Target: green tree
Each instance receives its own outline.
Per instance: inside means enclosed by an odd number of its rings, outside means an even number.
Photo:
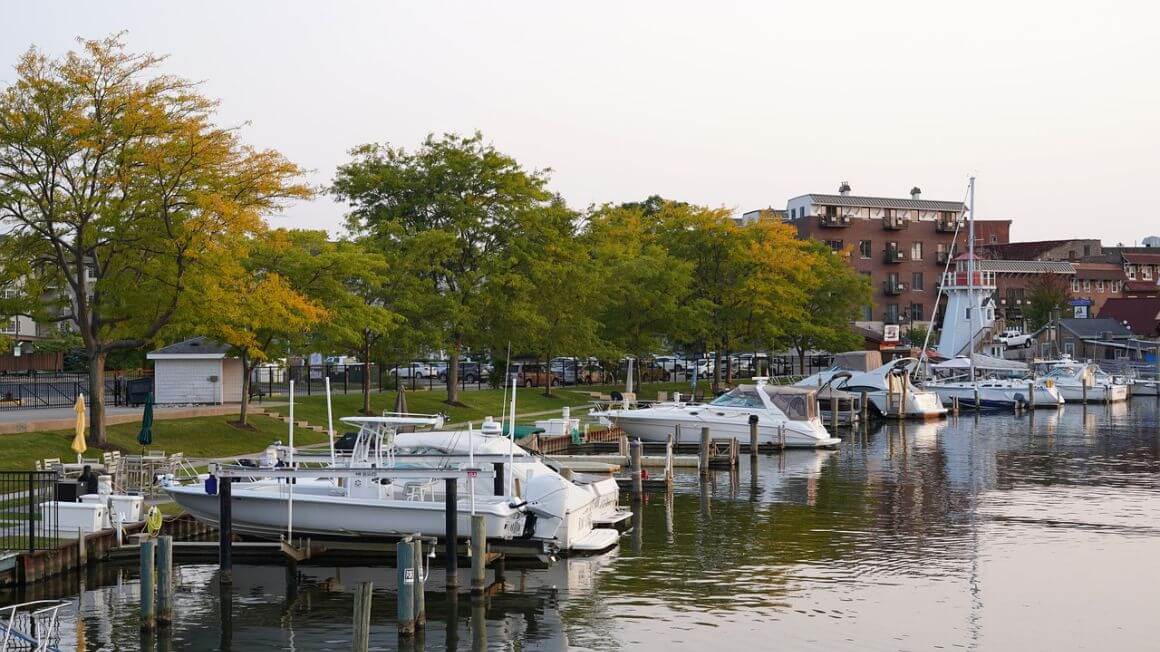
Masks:
[[[243,248],[247,236],[261,228],[263,214],[278,209],[284,199],[308,197],[311,191],[299,182],[300,170],[275,151],[257,151],[241,143],[235,130],[214,125],[215,102],[198,93],[194,82],[155,73],[162,59],[154,55],[128,53],[119,35],[104,40],[81,41],[81,50],[52,61],[33,47],[17,63],[15,81],[0,93],[0,222],[8,231],[0,246],[3,275],[24,274],[31,312],[41,321],[68,321],[82,339],[89,361],[91,436],[95,445],[105,445],[104,374],[108,354],[141,348],[153,341],[187,307],[191,289],[201,284],[199,277],[217,274]]]
[[[488,310],[503,284],[511,281],[510,271],[519,264],[520,244],[555,200],[547,188],[547,171],[526,171],[517,161],[492,147],[478,132],[468,138],[450,133],[438,139],[431,135],[413,152],[387,145],[365,145],[352,151],[353,161],[339,168],[331,190],[336,197],[349,203],[348,229],[385,255],[396,249],[409,260],[424,258],[430,262],[421,277],[426,281],[424,311],[432,320],[433,345],[448,348],[451,355],[447,377],[447,402],[459,405],[458,378],[460,353],[467,349],[478,349],[489,340],[489,326],[497,316]]]
[[[1064,275],[1055,273],[1041,274],[1030,284],[1028,298],[1029,305],[1027,315],[1031,331],[1037,331],[1046,325],[1056,316],[1064,314],[1071,296],[1070,282]]]
[[[852,321],[857,320],[862,308],[871,302],[872,292],[868,279],[854,270],[848,263],[849,250],[834,252],[828,245],[811,239],[804,245],[809,264],[806,282],[808,289],[804,312],[799,313],[800,318],[786,324],[787,340],[798,351],[800,367],[805,368],[806,350],[817,349],[835,352],[855,348],[860,344],[862,338],[851,330]]]

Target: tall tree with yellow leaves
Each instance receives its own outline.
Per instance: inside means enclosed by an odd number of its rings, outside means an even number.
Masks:
[[[15,81],[0,93],[0,223],[8,230],[0,260],[19,261],[28,273],[26,293],[38,301],[34,311],[41,320],[65,321],[79,334],[88,355],[92,444],[105,445],[104,369],[107,354],[148,345],[189,306],[191,291],[243,254],[247,236],[261,229],[263,214],[279,209],[284,200],[308,197],[311,190],[300,182],[301,171],[276,151],[259,151],[242,144],[235,130],[213,124],[216,102],[201,95],[193,82],[156,72],[162,57],[128,52],[120,34],[105,39],[80,41],[80,50],[55,60],[32,48],[17,63]]]

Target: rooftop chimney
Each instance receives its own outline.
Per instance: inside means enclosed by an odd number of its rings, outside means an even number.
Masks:
[[[839,191],[840,195],[845,196],[849,195],[851,189],[849,184],[847,181],[843,181],[839,187]]]
[[[921,195],[921,189],[915,185],[910,191],[911,198],[914,200],[919,200]]]

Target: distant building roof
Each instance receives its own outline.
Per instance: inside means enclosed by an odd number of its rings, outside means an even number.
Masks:
[[[198,358],[224,358],[231,348],[230,346],[203,336],[199,336],[166,346],[151,352],[147,355],[147,359],[161,359],[177,357]]]
[[[1149,264],[1153,265],[1160,264],[1160,253],[1123,253],[1122,255],[1125,261],[1130,264]]]
[[[1070,264],[1074,267],[1077,277],[1084,279],[1107,280],[1118,280],[1124,278],[1124,271],[1122,266],[1114,263],[1076,262]]]
[[[1135,335],[1145,337],[1154,337],[1160,334],[1160,297],[1141,297],[1139,298],[1110,298],[1106,300],[1099,313],[1100,317],[1110,318],[1120,322],[1127,322]]]
[[[1052,240],[1017,242],[990,244],[982,245],[997,259],[1032,260],[1055,248],[1078,242],[1099,242],[1093,239],[1066,239],[1062,240]]]
[[[980,259],[975,264],[976,270],[1003,273],[1051,273],[1072,275],[1077,271],[1071,263],[1064,261],[1007,260]]]
[[[1124,282],[1124,291],[1140,293],[1156,293],[1160,292],[1160,288],[1155,281],[1141,280],[1129,281]]]
[[[1119,320],[1107,318],[1093,318],[1089,319],[1077,318],[1064,318],[1059,320],[1060,327],[1083,339],[1129,338],[1131,333]]]
[[[958,212],[963,210],[965,205],[961,202],[897,198],[889,198],[847,195],[819,194],[811,193],[801,196],[810,198],[811,203],[827,205],[855,207],[888,208],[892,209],[913,210],[944,211]]]

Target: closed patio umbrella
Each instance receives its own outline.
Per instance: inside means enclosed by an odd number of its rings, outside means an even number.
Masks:
[[[143,447],[151,445],[153,440],[152,427],[154,415],[154,408],[153,395],[150,391],[146,398],[143,415],[141,428],[137,437],[138,443]]]
[[[83,394],[78,394],[74,409],[76,413],[75,434],[74,438],[71,444],[71,448],[77,455],[77,462],[81,463],[83,454],[87,449],[87,444],[85,439],[86,417],[86,408]]]
[[[397,391],[393,411],[398,414],[405,414],[408,410],[404,387],[400,386]],[[414,426],[404,426],[399,429],[399,432],[414,432]]]

